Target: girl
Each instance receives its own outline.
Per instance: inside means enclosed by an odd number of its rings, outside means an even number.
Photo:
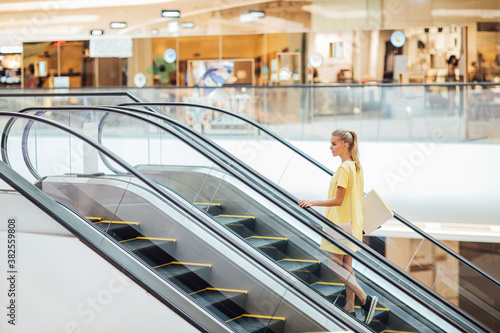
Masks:
[[[327,207],[326,216],[329,220],[336,224],[348,222],[352,223],[353,236],[362,242],[363,223],[362,206],[364,181],[362,168],[360,164],[357,137],[354,131],[340,129],[332,132],[330,149],[334,157],[340,156],[342,163],[331,179],[329,191],[327,200],[315,201],[303,200],[299,202],[299,206],[306,208],[317,206]],[[365,318],[364,323],[370,324],[379,297],[367,295],[357,283],[352,266],[352,258],[323,238],[321,248],[329,252],[330,263],[329,268],[345,283],[346,291],[346,303],[345,310],[355,317],[354,300],[356,295],[362,303],[361,308]]]

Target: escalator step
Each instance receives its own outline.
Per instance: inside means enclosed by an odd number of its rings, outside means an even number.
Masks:
[[[205,211],[209,214],[215,216],[223,213],[222,212],[221,204],[217,203],[195,203],[196,206],[201,210]]]
[[[288,258],[284,259],[278,261],[280,265],[287,269],[300,278],[308,282],[309,283],[316,279],[320,266],[321,262],[315,260],[293,259]]]
[[[100,217],[86,217],[89,221],[94,222],[98,222],[102,221],[102,218]]]
[[[386,328],[386,325],[388,321],[389,311],[389,309],[381,307],[376,307],[375,310],[372,321],[371,322],[368,326],[375,331],[379,332]],[[364,321],[364,317],[362,313],[361,308],[360,306],[355,306],[356,317]],[[342,307],[344,306],[343,304]]]
[[[281,260],[285,255],[287,248],[288,238],[278,237],[256,236],[251,236],[244,239],[253,246],[259,248],[263,252],[275,260]]]
[[[132,239],[120,241],[122,245],[152,266],[156,266],[174,259],[170,254],[173,253],[176,241],[175,239],[143,237],[137,237]]]
[[[217,220],[217,221],[233,231],[237,234],[244,238],[248,237],[254,234],[253,229],[254,231],[255,225],[255,216],[232,215],[220,214],[213,217]]]
[[[344,292],[345,288],[345,287],[344,283],[332,282],[316,282],[311,285],[312,288],[322,295],[329,299],[334,300],[338,297],[337,296],[344,298],[345,296]]]
[[[98,222],[94,222],[94,224],[103,230],[110,235],[115,239],[119,241],[130,239],[142,236],[139,228],[139,222],[110,221],[106,220],[102,220]]]
[[[278,333],[283,332],[285,319],[286,318],[280,317],[262,316],[258,315],[244,314],[240,316],[225,322],[238,332],[264,333],[265,332],[270,333],[268,332]]]
[[[160,275],[177,285],[187,293],[191,293],[210,287],[208,283],[211,271],[211,265],[207,264],[176,262],[170,262],[165,264],[153,267]]]
[[[215,288],[210,287],[190,294],[190,295],[203,306],[207,308],[225,321],[239,316],[245,313],[241,306],[245,304],[247,300],[248,291],[243,290],[239,290]]]

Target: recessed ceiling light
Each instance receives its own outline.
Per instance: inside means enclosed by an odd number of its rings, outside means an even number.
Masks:
[[[99,29],[93,29],[95,30],[91,30],[90,33],[91,35],[95,36],[99,36],[104,34],[104,31]]]
[[[122,29],[127,28],[127,23],[125,22],[111,22],[110,24],[110,28],[115,29]]]
[[[151,35],[158,35],[159,34],[159,30],[157,29],[151,29],[150,32]]]
[[[180,16],[180,11],[178,10],[162,10],[161,13],[161,17],[174,18],[179,18]]]
[[[258,20],[259,18],[263,18],[265,15],[266,14],[262,11],[252,11],[246,14],[241,14],[239,18],[240,20],[240,22],[249,22]]]
[[[1,46],[0,49],[0,54],[21,54],[23,51],[23,46]]]
[[[195,24],[192,22],[185,22],[181,23],[181,28],[185,28],[187,29],[194,28]]]

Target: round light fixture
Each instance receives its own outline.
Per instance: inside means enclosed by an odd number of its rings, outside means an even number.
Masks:
[[[174,49],[170,48],[164,52],[164,60],[168,63],[173,63],[176,61],[177,57],[177,53]]]
[[[317,53],[314,53],[310,55],[309,59],[309,63],[313,68],[317,68],[321,66],[323,63],[323,57],[321,54]]]
[[[146,75],[142,73],[139,72],[134,75],[134,77],[133,81],[136,87],[140,88],[144,87],[147,81]]]
[[[406,38],[403,32],[399,31],[396,31],[392,33],[390,40],[392,45],[396,47],[401,47],[405,44],[406,40]]]

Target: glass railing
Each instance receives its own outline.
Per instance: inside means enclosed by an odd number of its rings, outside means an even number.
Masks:
[[[200,132],[214,141],[270,181],[271,185],[278,185],[286,191],[281,194],[287,195],[293,202],[300,198],[316,198],[318,193],[327,193],[332,172],[323,166],[258,124],[226,111],[209,107],[171,103],[164,105],[148,103],[141,107],[162,112]],[[488,272],[478,268],[450,248],[427,234],[396,213],[394,218],[381,229],[365,238],[366,243],[375,251],[387,258],[394,264],[437,293],[473,316],[484,318],[481,312],[493,314],[492,318],[500,314],[500,308],[495,305],[496,294],[483,293],[485,289],[477,286],[488,286],[487,290],[500,290],[500,284]],[[474,295],[474,302],[464,301],[461,295]],[[215,118],[216,122],[206,121]],[[495,319],[490,325],[495,325]],[[273,166],[269,167],[270,160]],[[280,192],[279,188],[273,190]]]
[[[116,105],[121,103],[145,101],[129,92],[125,92],[122,90],[113,91],[109,89],[111,91],[93,90],[89,89],[83,90],[57,89],[53,91],[46,91],[42,90],[36,93],[30,92],[24,92],[20,90],[16,93],[10,89],[7,91],[0,91],[0,112],[16,112],[22,109],[30,107],[52,107],[74,105],[86,106],[93,105]]]
[[[194,150],[189,138],[183,138],[179,132],[156,124],[158,120],[154,115],[149,125],[145,127],[145,120],[121,110],[114,110],[106,119],[101,142],[126,160],[131,164],[138,165],[140,170],[185,198],[190,202],[200,204],[195,206],[212,211],[217,222],[230,219],[228,230],[258,247],[262,252],[301,279],[305,285],[313,289],[319,286],[342,286],[342,281],[335,281],[333,272],[328,268],[329,260],[325,253],[319,249],[319,243],[322,237],[326,237],[316,226],[322,222],[314,220],[294,203],[282,198],[277,199],[262,192],[262,189],[248,184],[245,176],[240,175],[238,169],[233,168],[233,161],[220,160],[215,171],[211,166],[213,162],[205,162],[207,158],[218,160],[218,157],[210,157],[213,149],[211,147]],[[376,274],[364,263],[373,263],[379,270],[384,271],[439,308],[448,307],[445,303],[421,289],[399,272],[386,265],[377,257],[363,249],[355,253],[356,263],[356,274],[361,275],[371,283],[376,279],[370,274]],[[110,109],[96,110],[68,109],[66,110],[53,110],[44,114],[50,117],[80,113],[80,116],[71,116],[71,125],[85,132],[85,127],[97,127],[98,114],[105,114]],[[396,314],[400,309],[387,293],[380,292],[381,303]],[[452,308],[448,308],[447,313],[452,315],[454,321],[462,322],[461,315]],[[95,123],[87,126],[74,122],[78,118],[84,120],[92,119]],[[340,305],[337,291],[333,297],[336,303]],[[239,221],[247,217],[250,221]],[[316,291],[324,296],[323,291]],[[338,239],[345,238],[339,234]],[[312,266],[306,269],[302,266]]]
[[[18,121],[10,122],[2,143],[4,161],[8,161],[12,169],[29,182],[36,182],[37,187],[54,199],[70,207],[86,219],[80,221],[87,229],[99,234],[101,238],[94,241],[96,248],[101,244],[111,244],[133,258],[149,274],[160,280],[164,287],[156,282],[155,289],[164,290],[165,298],[170,300],[170,289],[175,291],[172,299],[178,307],[210,332],[221,331],[251,332],[257,330],[268,330],[278,332],[313,331],[327,331],[346,330],[365,331],[362,325],[343,313],[330,307],[321,298],[315,299],[277,277],[274,271],[263,268],[262,260],[269,260],[264,256],[258,261],[244,254],[252,251],[252,247],[239,239],[238,248],[234,246],[235,239],[225,239],[226,230],[220,231],[215,225],[206,223],[208,215],[200,209],[194,209],[194,204],[170,188],[152,182],[124,161],[96,142],[56,122],[24,114],[4,113],[0,117],[14,117]],[[221,172],[217,165],[205,159],[199,166],[213,173]],[[98,160],[99,154],[105,156],[114,169],[119,171],[118,176]],[[129,134],[139,138],[140,131],[129,131]],[[24,135],[29,127],[32,135]]]
[[[420,141],[422,140],[463,142],[491,137],[498,138],[498,126],[494,125],[500,121],[500,83],[475,83],[386,84],[358,84],[279,86],[231,86],[211,89],[209,93],[202,88],[155,88],[129,89],[132,93],[141,95],[143,100],[154,101],[191,103],[217,107],[251,119],[265,126],[283,138],[292,139],[323,139],[330,136],[331,128],[348,128],[354,130],[362,140]],[[208,118],[207,122],[216,120]]]

